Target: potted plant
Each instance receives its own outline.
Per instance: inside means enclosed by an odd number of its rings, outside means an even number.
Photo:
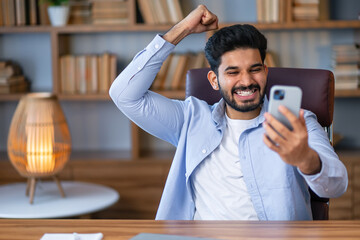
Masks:
[[[69,0],[42,0],[43,3],[47,3],[48,5],[48,13],[50,21],[53,26],[63,26],[67,24],[69,17]]]

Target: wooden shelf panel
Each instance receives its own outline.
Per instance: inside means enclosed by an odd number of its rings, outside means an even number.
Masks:
[[[50,26],[40,25],[36,26],[11,26],[7,27],[4,26],[0,27],[0,33],[33,33],[50,33],[54,27]]]
[[[335,97],[338,98],[351,98],[351,97],[355,98],[360,97],[360,89],[349,89],[347,90],[335,90]]]
[[[90,25],[68,25],[63,27],[41,26],[26,26],[0,27],[0,33],[53,33],[57,34],[84,33],[109,32],[135,32],[139,31],[143,32],[147,31],[151,32],[166,31],[172,27],[172,25],[149,25],[145,24],[125,25]],[[330,20],[328,21],[308,21],[298,22],[276,23],[261,23],[251,22],[249,23],[261,30],[269,30],[314,29],[337,29],[356,28],[360,28],[360,21],[356,20]],[[223,27],[239,23],[222,23],[218,26]]]
[[[288,30],[305,29],[303,30],[312,29],[335,29],[360,28],[360,21],[356,20],[330,20],[326,21],[306,21],[298,22],[276,23],[257,23],[255,22],[251,23],[247,23],[253,25],[260,30]],[[229,25],[238,24],[236,23],[226,23],[224,24],[220,24],[220,27],[231,26]]]
[[[58,94],[58,98],[63,101],[108,101],[110,100],[110,96],[107,94]]]

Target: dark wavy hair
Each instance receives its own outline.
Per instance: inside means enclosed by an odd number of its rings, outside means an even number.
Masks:
[[[206,44],[205,49],[205,55],[210,65],[212,71],[218,74],[218,68],[221,62],[221,57],[224,53],[240,48],[246,48],[259,49],[262,61],[264,62],[266,54],[267,44],[267,40],[264,35],[257,30],[254,26],[247,24],[238,24],[227,27],[222,28],[209,38]]]

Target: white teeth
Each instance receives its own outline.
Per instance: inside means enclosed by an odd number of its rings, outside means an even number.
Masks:
[[[249,96],[253,94],[255,90],[250,90],[246,91],[238,91],[235,93],[241,96]]]

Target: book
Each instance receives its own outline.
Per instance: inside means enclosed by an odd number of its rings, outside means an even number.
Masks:
[[[184,17],[180,4],[179,0],[167,0],[169,11],[171,18],[171,23],[175,24],[176,23],[182,20]]]
[[[22,75],[18,75],[16,76],[4,77],[0,77],[0,86],[8,85],[12,85],[24,82],[25,81],[25,77]]]
[[[40,26],[41,25],[50,25],[50,20],[49,18],[47,9],[50,3],[44,2],[41,0],[37,0],[38,2],[39,19]]]
[[[85,55],[75,56],[75,74],[76,78],[75,80],[76,92],[81,94],[85,94],[87,92],[86,69],[86,57]]]
[[[90,24],[91,22],[91,5],[89,1],[85,0],[80,0],[76,1],[72,0],[73,1],[69,1],[70,11],[68,24]]]
[[[28,11],[29,24],[32,25],[37,25],[38,23],[38,7],[37,0],[29,0]]]
[[[98,84],[100,93],[107,93],[109,89],[110,85],[110,54],[106,52],[99,56],[99,63],[98,61],[99,67],[99,82]]]
[[[87,93],[93,93],[91,94],[97,93],[99,88],[98,87],[99,80],[98,79],[99,75],[98,72],[98,68],[97,63],[98,65],[97,56],[95,55],[89,55],[87,61],[88,76],[87,89]]]
[[[26,25],[26,18],[27,20],[26,11],[25,0],[15,0],[15,14],[16,24],[17,26],[21,26]]]
[[[139,9],[143,18],[145,24],[154,24],[156,23],[155,20],[153,13],[152,13],[150,4],[151,4],[149,0],[139,0],[137,1],[138,3]]]
[[[187,68],[186,70],[188,59],[189,59],[188,54],[179,54],[178,61],[177,65],[172,78],[171,87],[172,90],[179,90],[182,82],[186,80],[182,78],[186,77],[185,76],[184,72],[185,74],[187,70]]]
[[[117,76],[117,59],[116,55],[112,54],[110,56],[110,67],[109,72],[110,70],[109,86],[110,87],[112,83],[115,79]]]
[[[152,89],[157,90],[163,90],[166,77],[169,67],[173,54],[173,53],[169,55],[163,63],[152,85]]]
[[[4,16],[4,14],[3,11],[4,13],[3,6],[3,0],[0,0],[0,27],[4,25],[4,18],[3,20]]]
[[[172,86],[172,83],[177,66],[179,61],[180,55],[178,54],[174,54],[172,57],[171,61],[168,68],[167,74],[166,74],[162,89],[167,90],[171,90]]]
[[[3,18],[4,22],[4,26],[15,26],[16,24],[16,20],[15,5],[15,1],[13,0],[2,0],[3,6],[3,10],[2,14],[4,14]]]
[[[17,64],[13,62],[9,61],[4,61],[3,64],[0,64],[0,78],[6,77],[5,78],[17,75],[22,74],[22,70],[20,66]]]
[[[4,85],[0,85],[0,94],[7,94],[14,93],[27,92],[29,89],[29,83],[27,81],[23,81],[17,84]]]
[[[169,7],[167,5],[163,5],[162,0],[152,0],[148,2],[151,2],[152,8],[155,11],[153,11],[157,17],[156,20],[157,23],[160,24],[165,24],[169,23],[169,18],[167,18],[167,13],[166,15],[167,9],[165,8]]]

